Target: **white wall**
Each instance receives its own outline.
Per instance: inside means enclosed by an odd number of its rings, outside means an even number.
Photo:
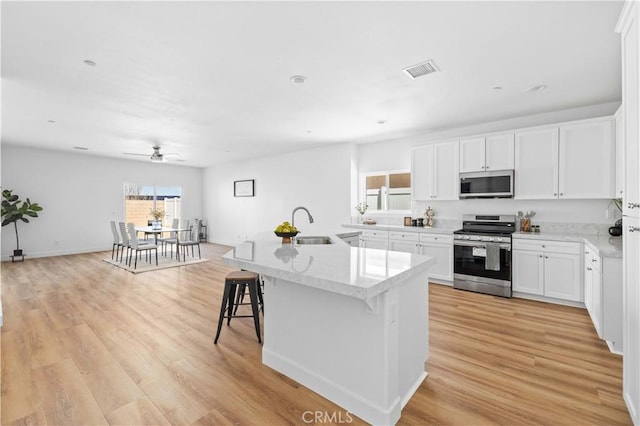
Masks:
[[[389,170],[411,170],[411,147],[440,140],[513,129],[603,116],[613,115],[619,106],[619,102],[578,108],[550,113],[514,118],[462,128],[436,132],[404,139],[372,144],[360,145],[358,149],[358,170],[360,174]],[[463,214],[481,213],[504,214],[514,214],[520,210],[533,210],[537,212],[534,222],[564,222],[610,224],[621,216],[606,218],[606,211],[609,200],[538,200],[522,201],[510,199],[492,199],[488,200],[473,200],[445,201],[426,203],[421,202],[413,203],[412,213],[413,217],[423,217],[427,205],[431,205],[436,211],[436,218],[452,220],[461,220]],[[399,214],[398,221],[402,219]]]
[[[306,206],[316,221],[310,225],[304,211],[296,212],[296,227],[306,235],[337,232],[341,224],[349,222],[353,201],[352,175],[357,151],[355,145],[341,144],[265,158],[218,165],[204,170],[204,181],[205,216],[210,241],[225,244],[236,244],[250,238],[258,232],[268,232],[284,221],[291,221],[292,210],[298,206]],[[255,179],[255,197],[233,197],[233,181]]]
[[[183,213],[185,219],[202,218],[202,169],[164,164],[157,164],[135,161],[104,158],[83,154],[25,148],[2,144],[1,177],[4,189],[12,189],[23,199],[27,197],[43,206],[44,210],[29,224],[19,223],[20,246],[29,257],[36,257],[96,251],[110,249],[113,240],[109,220],[124,220],[124,205],[123,186],[125,182],[152,184],[182,185],[184,198]],[[2,230],[2,258],[6,259],[15,247],[15,234],[11,225]]]

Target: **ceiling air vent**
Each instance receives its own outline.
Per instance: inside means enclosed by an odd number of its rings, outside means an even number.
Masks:
[[[426,75],[440,71],[438,67],[433,60],[427,60],[427,61],[417,64],[407,68],[402,70],[413,79]]]

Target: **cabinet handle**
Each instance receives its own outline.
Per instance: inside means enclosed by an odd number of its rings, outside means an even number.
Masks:
[[[592,268],[590,267],[585,268],[589,271],[592,271]]]
[[[640,227],[630,226],[629,225],[628,231],[631,232],[635,232],[640,231]]]
[[[486,166],[485,169],[489,169],[489,166]]]
[[[559,194],[555,193],[552,195],[556,196]]]
[[[585,255],[586,253],[587,255],[591,253],[589,251],[585,251]]]
[[[619,193],[622,194],[623,194],[623,190],[620,190]]]
[[[543,255],[539,255],[540,258],[543,258]]]
[[[548,259],[550,257],[546,256],[545,255],[545,259]]]
[[[560,192],[560,196],[563,196],[565,194],[561,193]]]
[[[597,259],[592,259],[592,262],[595,263],[597,262]]]
[[[547,246],[545,245],[540,246],[543,248],[544,248]]]
[[[635,203],[629,202],[628,204],[628,208],[631,209],[637,208],[640,207],[640,203]]]

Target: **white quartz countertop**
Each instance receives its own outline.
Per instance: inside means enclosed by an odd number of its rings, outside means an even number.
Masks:
[[[527,239],[532,239],[554,241],[575,242],[588,244],[593,249],[597,251],[599,256],[606,257],[622,257],[622,238],[605,235],[570,233],[545,233],[547,232],[534,233],[514,232],[512,238]]]
[[[257,235],[251,240],[239,245],[224,255],[223,260],[226,264],[274,278],[279,278],[316,288],[366,300],[376,296],[418,274],[427,272],[430,265],[436,262],[433,257],[401,252],[354,247],[349,246],[335,234],[329,235],[335,244],[323,245],[301,245],[285,244],[271,232]]]
[[[431,228],[407,226],[391,225],[382,225],[376,224],[372,225],[360,224],[343,224],[342,226],[346,228],[351,228],[368,230],[370,229],[390,231],[399,232],[413,232],[420,233],[443,234],[451,234],[457,229],[443,228]]]

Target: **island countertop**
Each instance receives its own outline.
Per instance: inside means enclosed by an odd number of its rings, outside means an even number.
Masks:
[[[407,253],[355,247],[351,247],[334,234],[328,235],[334,243],[323,245],[310,245],[284,244],[272,233],[262,233],[236,247],[223,256],[223,261],[228,265],[258,273],[263,275],[295,282],[303,285],[365,300],[370,299],[403,282],[409,277],[426,271],[435,261],[433,257]]]

